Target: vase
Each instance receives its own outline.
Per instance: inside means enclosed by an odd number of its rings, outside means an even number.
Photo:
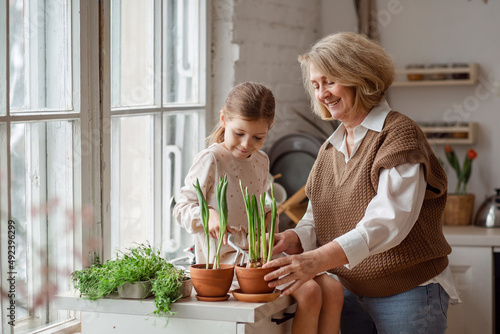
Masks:
[[[227,264],[220,264],[220,269],[212,269],[213,265],[212,264],[208,265],[210,269],[206,269],[206,264],[196,264],[190,266],[190,275],[193,286],[197,293],[197,298],[202,297],[213,298],[214,301],[229,297],[227,294],[231,286],[234,274],[234,266]]]
[[[238,265],[235,270],[237,279],[240,287],[241,292],[247,294],[259,294],[272,293],[275,288],[267,286],[269,282],[264,280],[264,276],[269,273],[279,268],[280,267],[260,268],[248,268],[244,265],[242,266]]]
[[[471,224],[473,215],[475,196],[474,194],[464,194],[460,195],[456,194],[448,194],[445,208],[443,216],[445,226],[446,225],[467,225]]]

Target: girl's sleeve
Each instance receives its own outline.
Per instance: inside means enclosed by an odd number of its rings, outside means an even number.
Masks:
[[[210,206],[210,195],[213,191],[214,181],[217,176],[217,170],[215,158],[209,151],[205,150],[197,155],[185,179],[184,185],[176,197],[176,204],[173,211],[174,218],[188,233],[204,233],[203,226],[200,216],[200,211],[197,194],[193,185],[196,184],[196,179],[198,179],[202,190]]]

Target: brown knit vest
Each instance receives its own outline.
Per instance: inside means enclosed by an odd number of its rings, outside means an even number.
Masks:
[[[392,110],[386,118],[384,127],[380,133],[369,130],[353,158],[346,164],[343,155],[327,142],[321,148],[306,185],[306,192],[312,205],[318,242],[321,246],[346,233],[354,228],[364,215],[367,205],[376,194],[377,190],[379,173],[382,168],[389,169],[404,163],[423,163],[427,188],[422,208],[417,221],[407,237],[397,246],[387,251],[370,256],[352,269],[341,267],[332,269],[331,272],[338,275],[343,285],[355,294],[370,297],[388,296],[409,290],[440,274],[448,264],[447,255],[451,252],[451,248],[446,241],[442,231],[441,218],[446,201],[447,178],[442,166],[434,154],[419,126],[407,117]]]

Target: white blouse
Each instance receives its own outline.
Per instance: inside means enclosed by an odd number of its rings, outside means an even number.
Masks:
[[[386,251],[396,246],[405,239],[417,220],[423,201],[426,189],[423,167],[419,164],[406,163],[390,169],[382,169],[380,173],[377,194],[367,206],[364,217],[360,220],[354,229],[335,239],[340,244],[346,255],[349,262],[344,266],[350,270],[370,255]],[[344,154],[346,164],[355,154],[368,130],[381,132],[386,118],[391,109],[387,102],[383,101],[382,103],[374,107],[361,124],[354,129],[354,146],[350,157],[347,153],[345,127],[342,123],[328,140],[338,151]],[[290,230],[297,234],[305,251],[317,248],[317,242],[312,207],[309,203],[306,213],[295,228]],[[452,302],[460,301],[449,266],[444,271],[431,280],[422,284],[439,283],[449,295]]]

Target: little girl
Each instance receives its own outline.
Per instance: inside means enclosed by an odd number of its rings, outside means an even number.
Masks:
[[[236,245],[248,251],[247,230],[248,223],[245,206],[240,187],[240,180],[244,187],[248,187],[248,193],[254,194],[258,197],[266,191],[268,184],[269,160],[266,154],[260,150],[263,146],[267,135],[274,122],[275,102],[272,92],[262,84],[247,82],[235,86],[230,92],[220,113],[220,125],[209,138],[210,146],[197,154],[185,180],[185,184],[180,191],[173,213],[177,222],[190,233],[195,234],[195,254],[197,263],[205,263],[212,260],[205,258],[206,242],[196,191],[193,186],[198,178],[209,208],[209,234],[215,240],[219,233],[219,219],[215,191],[220,178],[227,174],[228,184],[226,195],[228,208],[227,232],[232,234]],[[293,324],[293,333],[317,333],[321,309],[329,310],[329,319],[332,315],[329,304],[338,306],[339,302],[337,298],[329,298],[325,301],[326,294],[322,293],[322,287],[327,285],[332,278],[323,275],[326,283],[320,284],[317,279],[306,283],[292,295],[296,300],[298,305]],[[236,251],[225,242],[221,248],[220,263],[234,264]],[[215,254],[215,242],[211,242],[209,254]]]

